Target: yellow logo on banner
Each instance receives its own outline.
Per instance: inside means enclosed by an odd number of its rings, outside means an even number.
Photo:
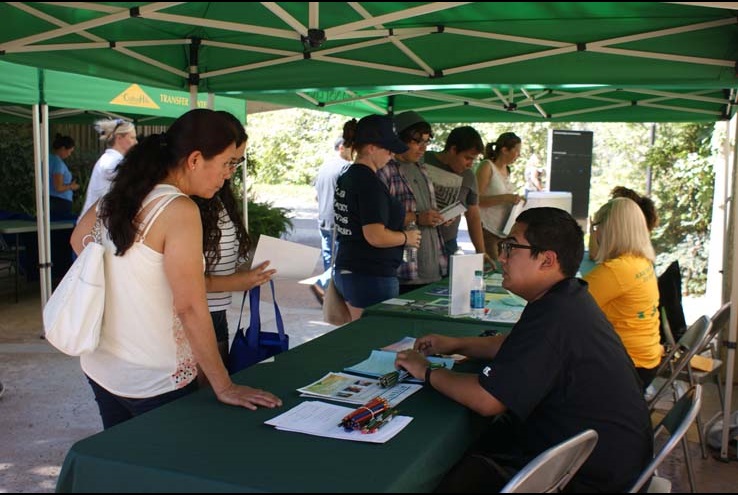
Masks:
[[[109,102],[112,104],[130,106],[154,109],[158,109],[160,108],[143,90],[138,84],[133,84]]]

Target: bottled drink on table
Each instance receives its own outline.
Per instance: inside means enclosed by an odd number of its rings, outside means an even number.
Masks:
[[[417,263],[417,247],[408,245],[405,245],[403,253],[403,262],[410,263]],[[412,231],[419,230],[415,222],[411,222],[406,226],[405,231]]]
[[[478,318],[483,318],[485,313],[485,296],[486,288],[482,270],[475,271],[470,294],[470,303],[472,316]]]

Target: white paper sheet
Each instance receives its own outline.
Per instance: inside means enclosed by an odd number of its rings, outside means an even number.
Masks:
[[[321,253],[321,249],[263,235],[261,235],[254,256],[252,266],[256,266],[265,261],[270,260],[269,269],[277,269],[274,279],[294,279],[301,280],[311,276],[315,268]]]
[[[406,416],[396,416],[378,431],[368,434],[364,434],[359,431],[346,432],[339,424],[345,416],[355,409],[317,401],[305,401],[282,414],[265,422],[265,424],[274,426],[281,430],[296,432],[337,439],[375,443],[385,443],[403,429],[413,418]]]

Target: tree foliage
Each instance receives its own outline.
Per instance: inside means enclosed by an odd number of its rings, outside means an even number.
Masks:
[[[0,168],[3,178],[0,182],[0,210],[21,213],[31,216],[35,216],[36,206],[35,195],[33,146],[32,130],[30,125],[8,124],[0,124]]]
[[[654,171],[653,195],[659,207],[660,225],[655,231],[654,244],[660,254],[657,265],[664,266],[674,259],[678,260],[682,269],[687,292],[703,292],[707,274],[707,258],[714,189],[714,172],[711,164],[712,150],[711,141],[714,128],[713,124],[675,124],[659,126],[659,137],[655,145],[647,152],[646,161]]]
[[[343,123],[349,118],[343,116],[324,112],[290,109],[249,116],[247,130],[249,137],[249,157],[259,165],[255,167],[253,178],[257,183],[276,184],[286,183],[295,184],[311,184],[319,167],[327,154],[332,153],[335,139],[342,136]]]
[[[512,131],[522,138],[521,158],[512,165],[512,182],[522,188],[524,181],[523,172],[527,157],[534,153],[547,164],[549,135],[552,130],[593,131],[593,150],[589,210],[590,215],[609,199],[611,190],[616,186],[623,185],[643,194],[647,193],[649,166],[652,174],[651,193],[661,217],[661,225],[654,234],[654,246],[660,255],[657,261],[657,272],[674,258],[679,260],[685,275],[685,286],[689,292],[703,292],[706,279],[706,262],[713,192],[713,174],[709,159],[714,152],[710,147],[710,137],[716,127],[712,124],[658,124],[655,128],[655,142],[652,146],[652,123],[486,123],[464,124],[443,123],[433,124],[434,140],[428,149],[441,150],[450,131],[460,125],[471,125],[479,131],[485,143],[494,141],[503,132]],[[271,183],[310,184],[326,155],[331,154],[333,141],[340,136],[347,117],[308,110],[293,109],[254,115],[249,118],[250,157],[256,164],[253,176],[256,182]]]
[[[651,146],[651,123],[515,123],[477,123],[472,125],[479,131],[485,143],[493,141],[503,132],[513,131],[522,138],[521,158],[512,165],[512,181],[522,188],[525,160],[534,153],[547,164],[549,133],[554,129],[592,131],[594,139],[589,209],[590,215],[607,201],[613,187],[622,185],[646,194],[648,166],[652,172],[652,195],[661,218],[661,225],[654,233],[654,244],[658,253],[657,271],[673,259],[678,259],[684,271],[686,290],[698,293],[704,290],[714,177],[711,161],[722,143],[723,133],[714,131],[723,127],[710,124],[657,124],[655,144]],[[333,143],[340,136],[347,117],[328,113],[297,109],[291,109],[249,116],[248,183],[287,184],[311,184],[325,157],[334,154]],[[31,125],[3,124],[0,128],[0,165],[4,178],[0,185],[0,209],[35,215],[33,147]],[[261,233],[261,224],[267,233],[277,236],[290,228],[289,211],[256,202],[250,187],[246,188],[249,199],[249,217],[253,234]],[[67,162],[79,183],[85,185],[100,151],[77,149]],[[441,150],[451,130],[461,124],[433,124],[434,140],[429,149]],[[243,190],[239,172],[235,179],[237,190]],[[77,209],[84,195],[82,189],[75,203]]]

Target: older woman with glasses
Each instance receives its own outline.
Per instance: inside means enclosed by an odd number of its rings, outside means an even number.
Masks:
[[[115,176],[117,167],[127,153],[137,143],[136,128],[131,122],[121,119],[102,119],[95,122],[95,128],[101,139],[108,147],[95,164],[87,188],[85,202],[80,215],[80,219],[94,203],[109,191],[112,181]]]
[[[591,226],[591,233],[598,247],[595,259],[596,265],[583,279],[588,282],[590,292],[617,332],[635,365],[644,389],[650,384],[660,363],[663,349],[660,343],[659,324],[659,292],[653,264],[655,256],[645,218],[639,206],[631,199],[620,197],[611,200],[600,208],[594,216]]]
[[[242,270],[238,267],[245,266],[251,245],[236,198],[233,192],[230,179],[234,174],[239,164],[244,163],[248,137],[241,122],[229,112],[219,111],[230,123],[236,136],[236,151],[230,163],[227,176],[222,188],[211,199],[193,198],[199,207],[203,231],[203,250],[206,262],[205,277],[208,305],[215,330],[218,349],[225,365],[227,364],[229,337],[229,331],[226,313],[232,302],[232,291],[245,291],[269,281],[276,270],[267,270],[270,261],[265,261],[252,269]],[[200,379],[201,386],[205,384],[205,379]]]

